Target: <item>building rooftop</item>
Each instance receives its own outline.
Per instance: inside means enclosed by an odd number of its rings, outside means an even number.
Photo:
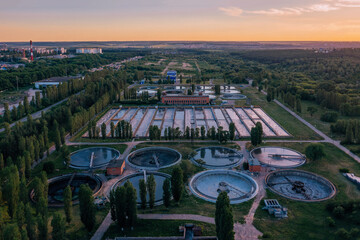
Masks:
[[[73,79],[81,78],[83,76],[81,75],[75,75],[77,76],[73,76],[57,77],[52,77],[47,79],[39,80],[41,81],[36,81],[37,83],[50,82],[66,82]]]
[[[118,159],[120,160],[116,159],[111,160],[108,164],[107,167],[108,168],[121,167],[123,165],[124,161],[124,159]]]

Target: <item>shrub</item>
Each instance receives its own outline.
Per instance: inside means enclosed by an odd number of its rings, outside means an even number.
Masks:
[[[52,161],[47,161],[49,162],[45,162],[43,165],[43,171],[44,171],[48,174],[50,174],[54,172],[55,170],[55,163]]]
[[[324,149],[323,145],[316,143],[312,143],[306,147],[305,153],[306,157],[310,159],[311,160],[316,160],[320,159],[325,156]]]
[[[345,168],[340,168],[339,171],[341,173],[349,173],[350,172],[349,169]]]
[[[346,240],[351,238],[350,233],[343,228],[339,229],[336,233],[337,239],[339,239]]]
[[[333,218],[329,217],[327,217],[326,220],[327,225],[331,227],[334,227],[335,226],[335,222]]]
[[[336,218],[340,218],[339,219],[344,217],[345,215],[345,211],[343,207],[339,205],[340,206],[338,206],[333,209],[333,213]]]
[[[335,112],[325,112],[325,113],[321,115],[320,120],[326,122],[336,122],[338,118],[338,114]]]
[[[263,240],[264,239],[268,238],[272,238],[272,235],[270,233],[266,232],[262,235]]]
[[[245,170],[249,170],[249,163],[245,162],[243,164],[243,169]]]

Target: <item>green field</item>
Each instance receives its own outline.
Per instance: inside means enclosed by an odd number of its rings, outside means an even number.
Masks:
[[[265,95],[259,92],[254,88],[243,88],[243,92],[247,97],[251,99],[251,104],[254,105],[259,106],[270,116],[286,130],[295,138],[293,139],[302,140],[318,140],[323,139],[312,130],[306,126],[273,101],[269,103],[266,99]]]

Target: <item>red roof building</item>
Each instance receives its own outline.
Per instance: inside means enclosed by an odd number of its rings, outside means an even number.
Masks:
[[[162,102],[163,104],[176,105],[204,105],[209,104],[210,101],[209,96],[203,95],[205,96],[199,95],[164,95],[166,96],[162,96]]]

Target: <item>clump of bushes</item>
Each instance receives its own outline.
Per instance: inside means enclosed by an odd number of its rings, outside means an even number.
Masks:
[[[349,173],[350,172],[349,169],[345,168],[340,168],[339,171],[341,173]]]
[[[338,114],[335,112],[325,112],[325,113],[321,115],[320,120],[326,122],[336,122],[338,118]]]
[[[52,161],[47,161],[49,162],[45,162],[43,165],[43,171],[45,171],[48,175],[54,172],[55,170],[55,163]]]

